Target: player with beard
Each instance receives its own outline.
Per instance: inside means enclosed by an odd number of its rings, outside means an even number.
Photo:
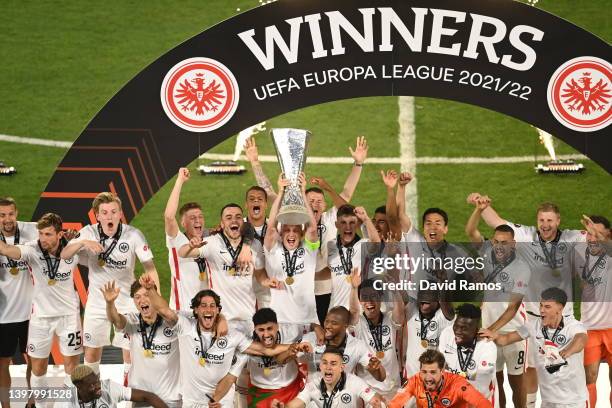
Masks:
[[[181,392],[184,408],[200,406],[206,401],[210,406],[223,407],[233,407],[234,393],[232,389],[222,397],[216,397],[215,389],[226,375],[230,375],[230,370],[237,353],[245,353],[259,356],[274,357],[289,350],[290,344],[276,344],[271,348],[264,347],[262,343],[254,342],[238,331],[230,329],[227,335],[222,336],[217,332],[221,305],[220,298],[213,290],[204,290],[199,292],[192,301],[192,307],[195,318],[189,318],[170,309],[166,301],[155,292],[153,282],[149,279],[141,279],[142,285],[147,288],[151,304],[168,324],[172,326],[178,336],[184,337],[189,341],[180,343],[180,353],[190,357],[185,360],[189,363],[181,367]]]
[[[418,373],[420,365],[419,360],[419,356],[429,349],[437,350],[439,345],[439,339],[443,330],[452,324],[455,314],[452,304],[446,301],[444,295],[440,299],[440,293],[432,290],[418,291],[416,304],[410,302],[407,306],[407,314],[408,318],[407,327],[407,338],[405,362],[405,377],[408,378]]]
[[[207,236],[208,232],[205,228],[204,216],[200,204],[193,202],[186,203],[178,209],[180,196],[183,184],[190,180],[190,171],[186,168],[180,168],[177,177],[175,184],[168,199],[164,214],[164,218],[166,238],[166,243],[169,253],[168,257],[171,274],[170,306],[176,310],[184,310],[189,308],[190,301],[196,293],[209,287],[209,281],[206,260],[202,258],[191,259],[178,257],[178,248],[186,244],[193,238]],[[179,214],[180,224],[184,232],[180,230],[176,218],[177,208]]]
[[[71,388],[73,392],[71,401],[67,402],[55,403],[54,407],[59,408],[76,408],[117,407],[117,404],[123,401],[131,401],[139,404],[134,406],[149,406],[155,408],[169,408],[156,394],[138,389],[123,386],[114,382],[109,379],[100,381],[99,374],[96,374],[90,366],[84,365],[79,365],[74,370],[72,374],[71,379],[75,387]]]
[[[0,297],[3,301],[0,311],[0,359],[0,389],[9,389],[11,385],[9,366],[17,348],[22,355],[28,366],[25,379],[30,386],[31,364],[26,352],[27,339],[32,300],[32,284],[27,263],[16,261],[0,255]],[[34,222],[27,222],[17,221],[18,213],[16,202],[10,197],[0,197],[0,241],[10,245],[16,245],[36,240],[38,236],[38,231]],[[0,401],[2,408],[9,408],[8,394],[0,393]]]
[[[78,234],[61,252],[61,259],[70,259],[77,253],[87,255],[87,266],[89,270],[89,296],[87,301],[83,323],[85,354],[85,364],[90,365],[98,373],[103,347],[110,344],[111,325],[106,316],[106,304],[101,290],[108,281],[115,281],[121,292],[116,302],[119,313],[135,312],[135,306],[129,296],[131,284],[136,280],[134,270],[137,257],[144,269],[144,273],[150,275],[159,289],[159,277],[153,261],[153,255],[142,232],[135,227],[122,223],[123,215],[120,198],[115,193],[103,192],[97,195],[92,204],[92,209],[98,223],[83,227]],[[111,344],[123,348],[124,370],[126,376],[130,369],[129,343],[122,333],[116,331]]]
[[[356,337],[368,345],[370,353],[376,356],[380,361],[386,372],[386,377],[383,383],[374,379],[369,372],[365,371],[361,377],[378,393],[385,398],[390,398],[395,395],[400,385],[400,371],[398,359],[396,352],[396,342],[397,332],[404,324],[404,304],[398,292],[392,290],[393,302],[393,308],[385,313],[381,312],[382,293],[374,288],[374,279],[369,279],[360,283],[360,275],[356,269],[351,275],[351,305],[350,309],[351,317],[350,325],[354,327]]]
[[[349,307],[351,295],[351,274],[355,266],[361,274],[362,250],[369,248],[368,241],[378,245],[380,241],[374,225],[363,207],[355,207],[347,204],[338,208],[336,226],[338,233],[335,242],[328,242],[328,269],[331,274],[332,288],[330,307],[340,306]],[[373,239],[361,238],[357,233],[361,223],[368,229],[368,235]]]
[[[476,202],[474,210],[466,225],[466,233],[479,252],[484,262],[484,271],[473,275],[478,281],[497,284],[502,289],[498,291],[485,291],[482,306],[483,326],[491,330],[506,333],[516,330],[526,323],[526,311],[523,303],[523,299],[528,287],[531,275],[528,265],[520,258],[516,256],[516,242],[514,238],[514,231],[510,226],[503,224],[496,227],[492,239],[485,241],[478,229],[478,225],[482,212],[489,204],[487,199]],[[507,405],[503,386],[504,379],[503,370],[505,365],[508,373],[508,379],[511,387],[514,406],[523,407],[526,402],[523,384],[523,374],[525,369],[527,346],[526,340],[503,347],[497,347],[497,379],[499,394],[499,405],[503,408]]]
[[[130,294],[139,313],[120,314],[117,310],[114,303],[119,295],[119,291],[114,282],[107,283],[102,290],[106,303],[106,310],[108,318],[117,330],[124,332],[130,340],[130,350],[133,362],[129,373],[128,380],[130,386],[147,391],[156,393],[165,403],[169,407],[179,408],[181,403],[179,383],[180,374],[179,363],[179,347],[177,335],[169,324],[165,322],[150,301],[147,289],[143,287],[139,281],[135,281],[131,287]]]
[[[363,166],[367,158],[368,146],[365,137],[359,136],[356,141],[356,146],[354,150],[349,146],[350,154],[354,160],[354,164],[349,175],[346,180],[341,193],[337,194],[333,188],[323,179],[319,177],[314,177],[309,181],[317,187],[312,187],[306,190],[307,201],[310,203],[317,225],[319,236],[320,245],[317,259],[315,288],[318,322],[323,322],[327,312],[331,295],[331,282],[329,274],[323,270],[327,265],[327,242],[336,238],[336,209],[342,205],[350,202],[360,178]],[[245,153],[250,162],[259,186],[265,189],[269,202],[273,202],[277,198],[272,185],[266,176],[258,159],[257,147],[253,138],[247,141],[245,148]],[[327,205],[325,199],[325,192],[330,196],[334,205],[331,209],[327,210]]]
[[[319,408],[338,407],[354,407],[363,405],[375,408],[381,408],[381,399],[362,379],[346,371],[343,361],[343,350],[330,347],[323,353],[319,367],[320,372],[312,376],[296,398],[286,403],[278,400],[272,401],[271,408],[302,408],[314,406]]]
[[[61,217],[52,213],[46,213],[37,223],[39,236],[37,241],[32,241],[26,244],[8,245],[0,240],[0,254],[16,260],[27,262],[31,270],[34,284],[33,300],[31,306],[32,310],[28,338],[28,351],[32,364],[32,386],[38,388],[47,388],[46,372],[54,334],[58,336],[61,353],[63,357],[66,384],[70,385],[69,378],[82,353],[82,336],[79,301],[73,285],[72,270],[78,262],[77,257],[61,261],[59,254],[66,243],[63,234]],[[49,406],[47,402],[38,399],[36,404],[43,407]]]
[[[504,346],[528,338],[533,346],[535,366],[539,383],[542,401],[541,408],[547,408],[556,407],[575,408],[588,406],[588,395],[583,364],[583,350],[587,340],[587,333],[582,323],[571,316],[563,316],[564,308],[567,302],[567,296],[561,288],[552,287],[542,291],[539,313],[541,317],[536,320],[530,320],[523,326],[516,331],[504,334],[484,329],[480,330],[482,337],[494,340],[498,346]]]
[[[339,306],[330,309],[324,322],[324,345],[318,345],[316,334],[312,332],[307,334],[303,337],[303,341],[311,344],[314,349],[313,355],[309,356],[301,355],[302,361],[309,363],[309,371],[315,371],[323,354],[327,347],[339,348],[343,353],[343,361],[347,373],[354,373],[358,365],[369,373],[372,377],[378,381],[384,381],[386,377],[386,372],[379,358],[369,350],[365,342],[349,334],[348,330],[350,319],[350,313],[346,308]]]
[[[584,359],[587,387],[589,394],[590,406],[595,408],[597,399],[597,391],[596,386],[600,363],[603,360],[607,361],[609,367],[612,367],[612,261],[611,250],[605,246],[610,243],[612,236],[609,220],[602,216],[592,215],[588,217],[584,216],[582,221],[587,231],[587,244],[577,245],[573,254],[574,273],[580,280],[582,287],[581,312],[581,321],[587,330],[588,338],[584,353]],[[612,369],[609,369],[610,384],[612,384]],[[612,393],[609,400],[612,404]]]
[[[573,315],[573,305],[571,301],[572,289],[572,276],[571,255],[576,244],[586,242],[586,232],[579,230],[559,229],[561,220],[558,206],[548,201],[539,205],[536,211],[537,226],[526,226],[512,223],[500,217],[490,205],[482,211],[481,217],[492,229],[504,223],[514,229],[515,239],[519,244],[518,254],[529,266],[532,278],[525,297],[530,301],[526,302],[527,319],[535,321],[539,319],[539,303],[533,299],[539,299],[540,293],[548,287],[559,287],[564,290],[570,300],[566,305],[564,312],[566,316]],[[533,353],[528,353],[528,366],[525,376],[525,389],[528,407],[534,407],[538,385],[538,379],[534,368]],[[473,203],[483,199],[490,203],[490,197],[476,193],[472,193],[467,197],[468,203]]]
[[[277,218],[283,193],[289,182],[280,174],[278,181],[279,192],[272,206],[268,223],[268,230],[264,242],[266,271],[274,284],[271,290],[271,308],[278,311],[278,319],[280,323],[286,323],[310,326],[317,323],[314,293],[314,283],[316,260],[319,244],[319,238],[313,214],[307,200],[306,205],[310,218],[305,231],[303,225],[294,225],[284,224],[277,231]],[[305,199],[305,176],[301,172],[299,179],[302,195]]]
[[[429,349],[419,357],[420,368],[418,373],[411,377],[389,404],[389,408],[403,408],[412,398],[416,398],[416,408],[492,408],[491,402],[487,400],[463,377],[444,370],[445,364],[444,355],[439,351]]]

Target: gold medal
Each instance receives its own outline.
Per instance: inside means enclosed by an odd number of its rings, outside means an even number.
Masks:
[[[462,377],[466,378],[467,376],[468,375],[464,372],[460,372],[459,375]]]
[[[152,358],[153,357],[153,353],[152,350],[148,349],[146,349],[143,351],[143,355],[148,358]]]
[[[378,358],[380,360],[384,358],[385,354],[385,352],[381,350],[376,352],[376,358]]]
[[[551,273],[552,273],[553,277],[557,277],[557,278],[561,276],[561,272],[557,269],[553,269]]]
[[[427,340],[426,339],[422,339],[421,342],[421,346],[424,348],[428,348],[429,344]]]
[[[272,371],[272,369],[268,367],[265,367],[263,370],[264,377],[265,375],[266,377],[270,375]]]
[[[17,267],[11,267],[9,270],[10,274],[14,276],[18,274],[19,270]]]
[[[100,267],[104,267],[106,265],[106,261],[104,259],[100,258],[98,260],[98,264]]]
[[[292,285],[294,282],[294,278],[291,276],[290,276],[285,279],[285,283],[288,285]]]
[[[201,281],[205,281],[206,279],[206,274],[205,272],[201,272],[200,274],[199,272],[199,280]]]
[[[200,367],[201,365],[203,368],[206,364],[206,359],[204,357],[200,357],[199,360]]]
[[[351,275],[347,275],[345,279],[346,279],[347,283],[348,283],[350,284],[352,280],[351,277]]]
[[[48,281],[48,285],[51,286],[52,286],[56,284],[56,280],[54,279],[49,279]]]
[[[228,270],[230,271],[228,271],[231,276],[235,276],[236,274],[236,269],[233,267]]]

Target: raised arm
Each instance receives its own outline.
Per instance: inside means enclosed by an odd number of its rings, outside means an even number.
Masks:
[[[399,240],[401,236],[401,227],[399,221],[397,203],[394,188],[398,181],[399,177],[397,173],[393,170],[388,170],[386,173],[381,170],[381,176],[387,191],[385,210],[390,230],[395,239]]]
[[[494,209],[490,205],[485,209],[484,209],[481,215],[482,218],[486,223],[489,227],[494,228],[502,224],[506,224],[508,222],[500,217]],[[475,192],[468,195],[467,200],[468,204],[476,204],[481,198],[486,197],[486,199],[490,199],[486,196],[483,196],[479,193]]]
[[[265,174],[263,170],[262,166],[258,159],[258,150],[255,141],[256,140],[252,137],[246,140],[244,150],[246,156],[250,163],[258,185],[266,191],[269,203],[272,203],[275,199],[277,195],[273,188],[273,187],[268,178]]]
[[[349,325],[353,326],[357,324],[359,320],[359,316],[361,311],[361,306],[359,301],[358,292],[358,288],[360,284],[361,280],[361,274],[358,267],[353,267],[350,277],[351,279],[351,289],[349,303],[350,318]]]
[[[339,196],[347,202],[350,202],[358,184],[363,167],[367,157],[368,148],[367,141],[364,136],[358,136],[356,142],[356,146],[354,151],[349,145],[349,151],[354,161],[352,169],[347,178],[343,187],[343,190]]]
[[[482,214],[484,210],[489,206],[490,202],[482,197],[473,203],[475,207],[471,215],[466,224],[465,228],[465,232],[468,237],[472,243],[477,244],[481,244],[484,240],[478,229],[479,222]]]
[[[157,291],[153,281],[150,276],[145,274],[140,277],[140,281],[141,285],[147,289],[150,302],[153,307],[158,313],[170,326],[174,326],[178,321],[178,315],[175,311],[170,308],[167,302]]]
[[[9,258],[17,260],[21,258],[21,251],[18,246],[6,244],[4,241],[0,240],[0,255],[3,255]]]
[[[312,243],[315,243],[319,241],[318,226],[311,206],[306,196],[305,188],[306,186],[306,178],[304,174],[305,173],[301,173],[299,178],[300,182],[300,187],[302,196],[305,203],[306,207],[309,217],[308,223],[306,227],[305,236],[306,240]],[[318,246],[322,245],[321,241]]]
[[[120,314],[117,310],[115,305],[115,301],[119,295],[121,289],[115,285],[115,280],[108,282],[100,289],[103,295],[106,302],[106,314],[109,321],[113,324],[115,328],[121,331],[125,328],[127,321],[126,317]]]
[[[154,282],[157,288],[158,292],[160,291],[160,283],[159,276],[154,263],[152,259],[148,261],[142,262],[143,267],[144,269],[144,273],[150,276]]]
[[[412,181],[413,177],[411,173],[407,172],[402,172],[399,176],[398,185],[396,195],[396,200],[397,204],[399,221],[401,226],[401,232],[408,232],[412,225],[410,218],[406,213],[405,207],[406,205],[406,186]]]
[[[369,238],[369,241],[375,243],[379,243],[381,240],[376,228],[371,219],[368,215],[364,207],[356,207],[354,211],[355,214],[365,227]]]
[[[273,248],[275,244],[280,238],[279,232],[277,229],[278,219],[277,221],[281,201],[285,188],[289,183],[287,179],[285,179],[283,174],[280,173],[277,182],[279,192],[272,203],[267,222],[267,231],[264,240],[264,248],[269,251]]]
[[[326,180],[321,177],[311,177],[310,183],[318,186],[329,195],[332,200],[334,208],[338,208],[346,203],[347,205],[347,200],[341,197],[331,186]]]
[[[167,202],[164,214],[165,234],[173,238],[176,237],[179,231],[179,226],[176,219],[176,215],[178,208],[181,190],[184,183],[188,181],[190,177],[190,171],[186,168],[180,168],[173,188]]]

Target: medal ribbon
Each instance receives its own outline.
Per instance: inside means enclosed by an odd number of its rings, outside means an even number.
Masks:
[[[551,251],[549,252],[546,246],[546,242],[541,238],[539,231],[538,232],[538,236],[540,245],[547,262],[547,263],[551,269],[556,269],[556,253],[557,245],[559,241],[561,235],[561,231],[558,231],[554,240],[550,242],[551,244]]]
[[[197,332],[200,345],[200,357],[204,359],[205,359],[206,354],[207,350],[211,348],[215,342],[216,340],[216,336],[213,336],[208,347],[204,350],[201,331],[199,326],[199,322],[197,322],[196,325],[196,330]]]
[[[19,245],[20,233],[18,225],[16,225],[16,226],[13,245]],[[14,268],[18,266],[17,260],[13,260],[8,257],[6,257],[10,268]],[[3,233],[0,230],[0,240],[1,240],[5,243],[6,243],[6,239]]]
[[[285,271],[288,277],[292,277],[295,273],[296,269],[296,265],[298,252],[299,247],[295,249],[292,255],[290,255],[290,252],[283,246],[283,250],[285,262]]]
[[[366,316],[364,311],[363,315],[367,322],[369,330],[374,342],[374,346],[376,351],[384,351],[383,340],[382,326],[383,320],[383,316],[380,312],[379,324],[375,324],[369,320]]]
[[[421,340],[426,340],[426,337],[428,329],[430,325],[433,320],[433,316],[432,319],[427,319],[422,315],[420,311],[419,310],[420,328],[420,336]],[[425,320],[427,320],[427,324],[424,324]]]
[[[472,347],[466,347],[458,345],[457,348],[457,354],[461,371],[467,375],[467,373],[470,361],[474,353],[476,345],[476,340],[475,338],[471,346]],[[466,353],[464,357],[464,349]]]
[[[320,391],[322,395],[323,401],[323,408],[332,408],[333,400],[338,391],[342,390],[344,388],[346,380],[346,376],[343,371],[339,380],[336,384],[330,395],[327,394],[327,388],[323,379],[321,379],[320,384]]]
[[[199,257],[197,258],[194,259],[194,260],[198,267],[200,273],[204,273],[206,270],[206,262],[205,258]]]
[[[143,348],[146,350],[150,350],[153,344],[153,340],[155,336],[157,330],[161,324],[162,320],[161,316],[158,315],[156,321],[151,325],[151,329],[149,335],[146,334],[146,328],[150,326],[145,322],[140,314],[139,317],[139,322],[142,340]]]
[[[321,251],[323,246],[323,225],[319,219],[317,226],[317,228],[318,236],[320,244],[319,247],[319,251]]]
[[[426,391],[425,393],[427,398],[428,408],[433,408],[439,397],[444,384],[444,378],[442,378],[439,386],[436,392],[436,396],[433,400],[430,393]]]
[[[232,260],[231,263],[231,268],[236,268],[236,263],[238,256],[240,253],[243,245],[243,241],[242,236],[240,242],[236,248],[236,249],[233,248],[229,240],[222,231],[220,234],[228,251],[230,255]]]
[[[91,408],[96,408],[98,399],[96,399],[92,401],[90,406],[88,407]],[[79,400],[79,404],[80,408],[85,408],[85,403],[84,403]]]
[[[491,250],[492,263],[494,267],[492,273],[487,276],[484,280],[485,283],[490,283],[494,281],[498,274],[502,272],[510,263],[514,261],[516,255],[514,251],[508,259],[504,262],[498,263],[496,260],[494,250]]]
[[[556,339],[561,330],[565,327],[564,326],[563,316],[557,328],[556,328],[552,338],[548,338],[548,329],[543,325],[541,329],[543,335],[545,339],[550,341],[557,345],[555,342]]]
[[[337,237],[336,244],[339,254],[340,259],[343,269],[344,275],[350,275],[352,271],[353,265],[352,261],[352,257],[354,250],[354,245],[360,240],[360,236],[355,236],[353,240],[349,244],[343,245],[341,241],[339,234]],[[346,259],[343,249],[343,247],[346,248]]]
[[[440,257],[442,261],[442,268],[444,271],[444,265],[446,258],[446,251],[448,243],[444,240],[438,251],[439,252],[441,256]],[[436,259],[440,258],[435,254],[434,249],[430,248],[425,242],[424,246],[425,245],[430,253],[432,258]],[[434,275],[434,270],[432,269],[428,269],[427,271],[430,275]]]
[[[102,253],[98,255],[98,259],[100,259],[106,262],[112,252],[116,246],[122,232],[122,223],[119,223],[117,230],[112,239],[113,240],[107,249]],[[106,240],[109,238],[103,231],[102,226],[98,223],[98,230],[100,238],[100,243],[104,248]]]
[[[60,265],[61,260],[59,256],[63,247],[61,240],[55,259],[52,260],[48,252],[41,247],[40,240],[37,242],[39,249],[42,253],[44,257],[47,266],[48,272],[48,276],[50,280],[54,280]]]
[[[590,254],[588,247],[585,252],[585,263],[583,267],[582,276],[583,280],[588,282],[592,275],[594,271],[605,257],[608,254],[604,251],[598,258],[594,264],[592,268],[588,269]]]
[[[255,238],[260,241],[260,242],[263,246],[264,239],[267,231],[267,219],[266,219],[261,231],[261,234],[258,234],[256,229],[253,226]]]

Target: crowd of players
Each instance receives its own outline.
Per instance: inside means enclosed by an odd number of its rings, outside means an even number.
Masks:
[[[389,171],[380,174],[387,193],[385,202],[369,216],[365,208],[349,205],[367,158],[367,141],[361,136],[350,151],[355,163],[340,194],[322,178],[298,179],[311,221],[304,225],[280,225],[277,220],[283,191],[289,182],[280,175],[276,192],[259,164],[254,140],[247,141],[246,152],[258,183],[245,192],[245,210],[233,203],[221,205],[219,225],[207,229],[200,203],[180,203],[182,186],[191,179],[188,168],[180,169],[164,213],[166,242],[171,275],[169,302],[159,293],[159,279],[148,243],[139,230],[122,222],[121,199],[109,192],[99,193],[91,207],[98,222],[75,232],[63,230],[61,216],[49,212],[35,223],[18,221],[17,203],[10,198],[0,198],[0,385],[3,408],[9,407],[9,365],[17,349],[28,355],[29,386],[47,388],[47,365],[54,335],[58,338],[66,375],[65,385],[75,390],[72,399],[55,405],[69,407],[111,407],[124,400],[155,407],[358,407],[506,407],[502,384],[506,367],[514,407],[534,407],[538,386],[544,407],[595,407],[595,385],[600,361],[612,362],[612,303],[605,303],[612,295],[611,225],[603,215],[584,216],[585,231],[560,229],[560,212],[553,203],[539,205],[535,227],[516,225],[496,214],[487,195],[472,192],[466,200],[475,208],[464,229],[476,252],[484,255],[484,267],[463,274],[442,268],[392,268],[379,275],[371,273],[370,260],[403,252],[443,260],[467,256],[464,248],[447,242],[448,216],[441,208],[428,208],[422,216],[423,231],[418,231],[404,212],[406,186],[413,176]],[[486,293],[481,304],[453,302],[447,290],[378,290],[377,281],[399,282],[407,279],[416,282],[423,280],[444,284],[458,279],[499,284],[500,291]],[[112,344],[123,350],[126,380],[123,385],[98,377],[103,347]],[[88,267],[89,287],[83,320],[72,276],[77,264]],[[576,284],[582,288],[581,321],[575,319],[571,300]],[[484,239],[477,227],[481,218],[494,231],[490,240]],[[145,271],[138,279],[134,273],[137,258]],[[36,407],[52,406],[51,402],[39,398]]]

